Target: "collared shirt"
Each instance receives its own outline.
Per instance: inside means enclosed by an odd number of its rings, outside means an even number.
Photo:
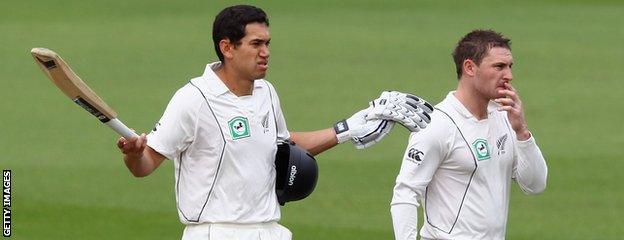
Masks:
[[[424,215],[424,222],[420,233],[423,238],[432,239],[504,239],[507,219],[511,180],[514,179],[526,193],[539,193],[545,188],[547,171],[546,163],[533,137],[525,141],[518,141],[515,133],[511,128],[505,111],[497,111],[497,103],[489,102],[487,119],[477,120],[454,95],[451,91],[444,100],[436,106],[431,122],[425,130],[412,134],[405,152],[401,169],[396,181],[392,204],[409,204],[417,206],[423,205]],[[405,236],[410,235],[398,233]]]
[[[230,91],[213,71],[220,67],[220,61],[207,65],[203,76],[192,79],[175,93],[161,118],[152,132],[148,135],[147,144],[165,157],[174,161],[175,175],[175,195],[180,221],[185,224],[208,223],[259,223],[280,220],[280,211],[275,192],[275,172],[274,161],[278,142],[290,138],[276,91],[268,81],[261,79],[255,80],[251,95],[238,97]]]

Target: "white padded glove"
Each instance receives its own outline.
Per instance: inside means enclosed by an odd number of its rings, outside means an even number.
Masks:
[[[374,108],[370,107],[369,108],[359,111],[349,118],[345,120],[340,121],[333,126],[339,143],[342,143],[351,139],[357,149],[361,149],[369,147],[380,141],[384,137],[391,131],[394,125],[392,121],[378,119],[374,120],[366,120],[366,116]]]
[[[367,120],[377,120],[375,119],[392,120],[402,125],[412,132],[417,132],[421,129],[425,128],[431,122],[431,118],[429,114],[433,112],[433,107],[426,101],[416,96],[396,91],[383,91],[380,97],[370,102],[370,106],[373,108],[366,117]]]

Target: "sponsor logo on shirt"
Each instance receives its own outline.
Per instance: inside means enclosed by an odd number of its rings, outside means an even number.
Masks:
[[[500,155],[505,154],[506,152],[505,148],[505,144],[507,140],[508,136],[506,133],[505,135],[504,135],[498,139],[496,143],[498,151],[497,154]]]
[[[407,156],[407,160],[411,161],[419,165],[421,164],[424,156],[424,154],[423,152],[419,150],[414,148],[410,148],[408,151]]]
[[[490,152],[487,140],[483,139],[478,139],[474,141],[472,145],[478,161],[486,160],[491,158],[490,153]]]
[[[162,125],[161,124],[160,122],[157,122],[152,130],[152,132],[158,131],[157,130],[158,126]]]
[[[248,137],[250,136],[250,132],[249,125],[247,118],[240,116],[238,116],[228,121],[228,124],[232,138],[235,140],[243,138]]]

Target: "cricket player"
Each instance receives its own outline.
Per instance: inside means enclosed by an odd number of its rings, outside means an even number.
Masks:
[[[547,168],[545,160],[526,122],[520,97],[516,89],[511,85],[513,60],[509,39],[491,30],[474,30],[460,40],[453,53],[459,82],[456,90],[449,92],[445,99],[437,105],[432,115],[433,120],[427,128],[420,132],[411,134],[403,159],[401,169],[394,188],[391,210],[396,240],[417,239],[417,208],[422,206],[424,220],[420,233],[422,239],[504,239],[506,228],[511,182],[515,180],[525,194],[539,194],[546,188]]]
[[[182,239],[270,239],[274,240],[291,239],[291,232],[279,224],[280,210],[275,190],[275,157],[278,143],[290,140],[313,154],[318,154],[340,143],[351,140],[357,148],[365,148],[377,142],[386,135],[396,121],[413,131],[417,131],[429,122],[428,110],[422,107],[432,107],[424,101],[413,96],[397,92],[384,92],[380,98],[371,102],[371,106],[338,123],[334,127],[311,132],[288,132],[277,92],[269,82],[263,79],[269,67],[270,45],[269,22],[265,12],[256,7],[245,5],[227,7],[216,16],[213,26],[213,42],[219,61],[207,65],[202,76],[192,79],[174,94],[163,115],[149,135],[142,134],[137,138],[128,139],[120,138],[116,144],[124,155],[124,162],[133,175],[140,177],[147,176],[160,166],[165,159],[173,160],[175,172],[175,196],[180,221],[186,225]]]

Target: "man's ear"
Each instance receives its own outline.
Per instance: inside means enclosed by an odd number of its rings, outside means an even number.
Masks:
[[[469,76],[470,77],[474,77],[476,73],[477,64],[472,60],[471,59],[467,59],[463,61],[462,68],[463,75]]]
[[[223,39],[219,41],[219,47],[221,52],[226,59],[230,59],[233,57],[232,52],[233,48],[234,50],[234,46],[232,43],[229,39]]]

